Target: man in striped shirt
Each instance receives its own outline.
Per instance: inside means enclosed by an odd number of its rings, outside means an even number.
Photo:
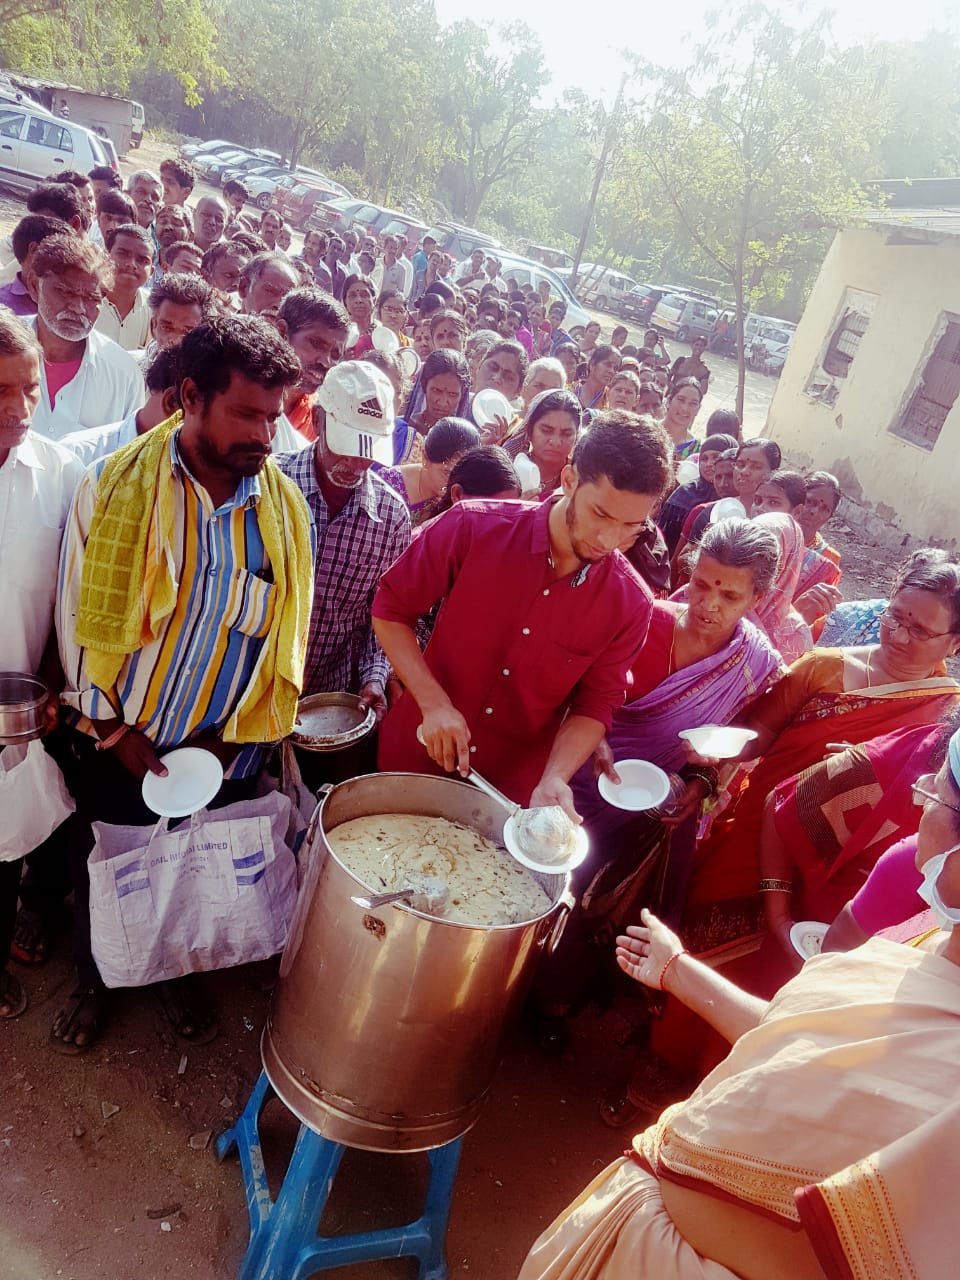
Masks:
[[[92,464],[81,482],[67,528],[60,569],[57,627],[66,680],[63,700],[73,713],[78,774],[77,832],[71,843],[71,869],[74,882],[78,987],[54,1021],[52,1044],[65,1052],[78,1052],[94,1043],[106,1014],[106,994],[90,950],[87,859],[93,840],[89,824],[94,821],[141,826],[156,822],[140,796],[145,773],[166,774],[161,753],[188,743],[214,752],[224,765],[225,781],[212,808],[252,796],[263,748],[224,741],[223,732],[251,683],[272,629],[279,624],[276,583],[283,569],[268,558],[259,511],[279,486],[278,518],[283,529],[309,518],[297,488],[271,470],[270,447],[286,388],[301,377],[299,361],[271,324],[254,317],[220,317],[199,325],[183,340],[177,360],[182,422],[170,419],[129,448],[158,450],[157,493],[172,480],[173,532],[166,550],[176,591],[174,608],[154,628],[154,638],[124,656],[112,688],[99,688],[90,675],[88,652],[74,638],[93,523],[107,500],[99,481],[108,458]],[[165,986],[164,1003],[175,1032],[187,1040],[207,1040],[216,1023],[184,978]],[[128,479],[124,473],[111,492],[110,503]],[[140,490],[129,497],[135,509]]]

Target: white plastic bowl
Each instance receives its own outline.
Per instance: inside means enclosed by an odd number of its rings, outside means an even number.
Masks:
[[[680,731],[678,737],[688,742],[703,758],[728,759],[737,757],[747,743],[756,739],[757,735],[755,731],[731,725],[708,724],[699,727]]]
[[[790,939],[798,954],[805,959],[820,954],[823,940],[828,930],[829,926],[825,923],[813,921],[798,921],[793,924],[790,931]]]
[[[215,755],[203,749],[187,747],[173,751],[162,757],[162,762],[169,772],[165,778],[151,772],[146,774],[142,783],[142,799],[153,812],[166,817],[185,817],[197,812],[217,796],[223,781],[223,771],[221,763]]]
[[[666,800],[671,790],[670,778],[666,772],[650,762],[638,759],[630,759],[615,762],[615,768],[621,779],[620,785],[613,783],[604,773],[598,777],[598,788],[602,797],[610,804],[623,810],[638,812],[656,808]]]
[[[492,424],[497,418],[504,418],[507,422],[511,421],[514,415],[514,411],[508,399],[500,392],[493,388],[488,388],[474,395],[472,405],[473,417],[477,426],[484,426]]]
[[[395,353],[400,347],[399,339],[393,330],[384,325],[379,325],[373,331],[371,338],[373,347],[380,352],[389,353]]]

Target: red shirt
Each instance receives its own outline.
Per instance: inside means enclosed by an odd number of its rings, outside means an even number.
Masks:
[[[373,616],[415,627],[419,616],[444,599],[425,657],[428,667],[466,720],[471,732],[471,763],[516,802],[526,804],[539,781],[559,726],[567,713],[592,717],[609,729],[613,712],[623,702],[628,670],[646,635],[653,600],[648,589],[619,551],[577,573],[558,578],[548,561],[550,499],[536,506],[515,502],[460,502],[421,530],[411,545],[382,578],[373,606]],[[380,769],[440,773],[414,736],[422,716],[412,695],[404,694],[381,724],[378,761]]]

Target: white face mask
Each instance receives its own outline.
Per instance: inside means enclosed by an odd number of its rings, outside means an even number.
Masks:
[[[931,857],[922,868],[923,881],[917,890],[918,895],[933,909],[939,928],[950,932],[960,920],[960,907],[949,907],[943,901],[938,888],[938,882],[948,857],[960,848],[959,843],[941,854]]]

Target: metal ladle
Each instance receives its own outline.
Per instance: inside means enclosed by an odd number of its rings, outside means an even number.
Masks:
[[[553,869],[549,859],[549,847],[543,838],[536,839],[536,843],[531,841],[530,832],[538,823],[555,825],[554,810],[559,812],[578,838],[576,850],[571,849],[569,862],[559,861],[556,868],[579,865],[586,855],[587,849],[582,828],[576,828],[557,806],[542,806],[526,809],[507,797],[471,766],[464,779],[475,786],[490,798],[502,805],[509,811],[504,830],[504,843],[509,853],[516,858],[518,849],[522,857],[517,859],[524,865],[530,865],[526,858],[535,863],[538,869],[549,870]],[[416,730],[417,741],[426,746],[420,724]],[[559,842],[554,841],[555,850]]]

